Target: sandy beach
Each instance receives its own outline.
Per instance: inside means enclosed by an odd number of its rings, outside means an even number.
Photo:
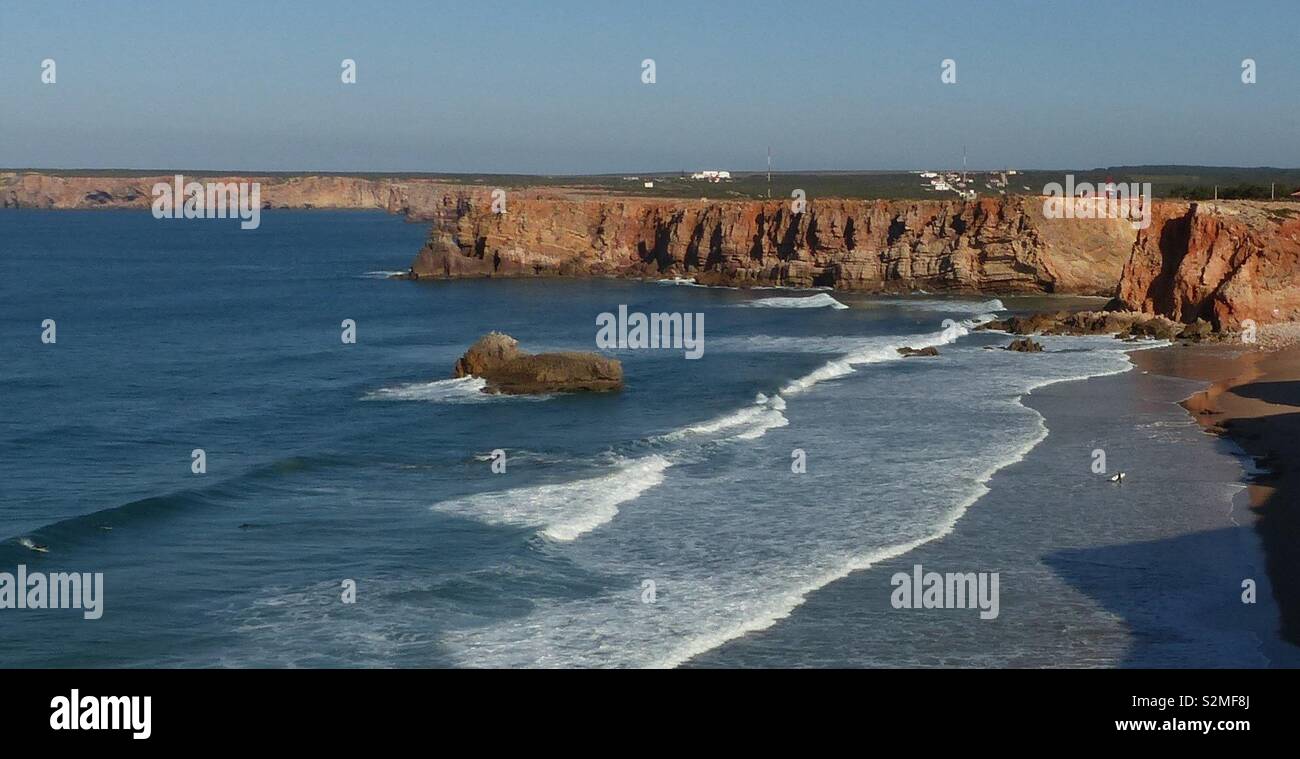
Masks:
[[[969,509],[948,535],[811,593],[805,604],[771,627],[693,659],[689,667],[788,666],[790,650],[804,650],[816,666],[943,667],[1295,667],[1300,651],[1279,637],[1279,612],[1266,559],[1284,555],[1273,538],[1261,539],[1260,514],[1250,508],[1242,452],[1231,440],[1206,433],[1201,419],[1178,405],[1211,382],[1241,375],[1232,364],[1245,349],[1222,344],[1187,347],[1176,344],[1133,352],[1134,370],[1038,388],[1021,400],[1040,415],[1049,434],[1020,461],[1000,470],[988,483],[989,492]],[[915,568],[977,567],[1002,573],[1002,616],[978,623],[944,610],[898,612],[888,598],[891,575]],[[1105,449],[1110,466],[1104,477],[1089,469],[1092,452]],[[1241,582],[1254,579],[1258,601],[1243,604]],[[1059,360],[1065,347],[1044,336],[1047,360]],[[1129,473],[1122,487],[1105,482],[1116,470]],[[862,493],[864,511],[873,509],[870,493]]]
[[[1300,526],[1300,514],[1296,501],[1296,440],[1300,438],[1300,345],[1265,351],[1239,345],[1207,345],[1138,352],[1133,358],[1139,368],[1150,372],[1212,383],[1209,388],[1188,398],[1183,405],[1208,432],[1226,437],[1252,457],[1259,471],[1249,486],[1250,507],[1256,516],[1255,526],[1266,554],[1266,565],[1280,613],[1280,635],[1290,643],[1300,644]]]

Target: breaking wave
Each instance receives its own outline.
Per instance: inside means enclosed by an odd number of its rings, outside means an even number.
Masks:
[[[787,384],[781,391],[784,396],[805,392],[821,382],[852,374],[856,366],[900,359],[899,349],[905,347],[919,348],[936,347],[952,343],[969,333],[971,328],[989,320],[986,316],[958,323],[953,323],[941,332],[915,336],[882,338],[826,363],[809,373]]]
[[[778,395],[770,398],[760,392],[751,405],[704,422],[686,426],[659,438],[665,441],[679,441],[702,436],[715,436],[725,432],[725,436],[739,440],[752,440],[762,436],[769,430],[786,426],[790,423],[783,413],[786,407],[785,400]]]
[[[736,305],[742,307],[787,308],[830,308],[838,310],[849,309],[847,305],[843,304],[827,293],[820,293],[811,296],[793,297],[773,297],[754,300]]]
[[[981,301],[974,301],[951,299],[893,299],[874,301],[883,305],[895,305],[930,311],[943,311],[955,313],[982,314],[1006,311],[1005,305],[1000,299],[994,298]]]
[[[509,395],[485,393],[486,381],[479,377],[467,377],[406,384],[375,390],[366,394],[361,400],[366,401],[419,401],[435,403],[460,404],[489,402],[503,400],[546,400],[554,396],[548,395]]]
[[[635,499],[648,490],[661,484],[671,463],[661,455],[653,454],[642,458],[621,461],[612,473],[563,483],[539,485],[485,493],[435,504],[432,508],[437,511],[473,517],[489,523],[539,527],[543,537],[562,542],[571,541],[609,522],[618,514],[620,505]]]

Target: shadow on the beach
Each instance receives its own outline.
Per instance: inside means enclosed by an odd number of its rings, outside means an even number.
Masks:
[[[1164,540],[1053,552],[1043,557],[1043,562],[1065,581],[1123,619],[1132,633],[1132,645],[1119,667],[1258,667],[1270,664],[1260,648],[1260,637],[1275,635],[1276,617],[1272,614],[1268,582],[1259,577],[1264,568],[1251,569],[1249,558],[1255,553],[1249,528],[1228,527]],[[1254,578],[1258,589],[1258,603],[1244,603],[1242,582]]]
[[[1281,405],[1300,406],[1300,381],[1271,381],[1267,382],[1254,382],[1232,388],[1231,393],[1242,397],[1259,400],[1269,403]]]
[[[1266,557],[1267,573],[1272,582],[1281,617],[1281,636],[1290,643],[1300,646],[1300,507],[1297,503],[1296,470],[1293,464],[1295,440],[1300,440],[1300,413],[1287,413],[1263,417],[1231,419],[1224,423],[1228,436],[1256,460],[1266,472],[1257,478],[1258,483],[1272,490],[1256,494],[1257,501],[1251,506],[1258,515],[1256,525]],[[1299,382],[1262,382],[1233,388],[1233,394],[1274,402],[1267,396],[1275,396],[1290,385],[1289,393],[1300,391]]]

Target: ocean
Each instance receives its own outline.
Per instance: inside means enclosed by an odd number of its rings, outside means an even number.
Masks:
[[[1010,338],[972,328],[996,315],[1066,303],[1043,298],[878,297],[819,291],[703,288],[682,281],[550,280],[395,281],[424,241],[426,227],[370,212],[267,211],[254,232],[227,221],[156,221],[148,212],[15,210],[0,213],[0,571],[103,573],[103,618],[87,621],[78,610],[0,609],[0,667],[181,667],[1150,666],[1267,666],[1271,605],[1239,603],[1241,577],[1265,579],[1241,494],[1241,458],[1205,436],[1175,403],[1196,387],[1135,373],[1125,351],[1138,347],[1106,337],[1046,337],[1041,355],[999,350]],[[619,310],[704,314],[704,355],[689,361],[681,349],[617,350],[628,386],[618,394],[488,397],[477,379],[450,380],[452,364],[483,333],[502,330],[530,351],[595,350],[596,315]],[[987,621],[970,609],[894,609],[889,578],[919,562],[938,572],[1000,572],[1001,614]],[[1097,449],[1130,478],[1118,487],[1093,469]],[[900,358],[900,346],[938,347],[939,357]],[[1193,560],[1210,549],[1222,558],[1208,570]],[[41,341],[44,320],[55,321],[56,342]],[[356,344],[341,341],[346,319],[355,324]]]

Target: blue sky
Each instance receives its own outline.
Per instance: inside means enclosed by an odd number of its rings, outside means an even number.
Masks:
[[[83,2],[0,0],[0,167],[41,167],[580,173],[762,168],[769,143],[778,169],[903,169],[959,165],[966,144],[972,168],[1074,168],[1141,163],[1300,166],[1300,2],[1216,2],[1148,0],[1129,2],[788,1],[444,2]],[[340,83],[340,60],[357,60],[357,84]],[[940,83],[940,65],[947,57],[957,62],[957,84]],[[1257,84],[1241,84],[1243,58],[1257,60]],[[56,60],[58,83],[42,85],[40,63]],[[657,83],[641,83],[641,60],[655,59]]]

